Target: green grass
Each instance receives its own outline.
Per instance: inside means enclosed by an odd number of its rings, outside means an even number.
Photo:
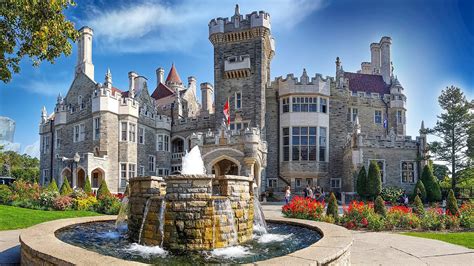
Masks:
[[[474,232],[463,232],[449,233],[445,233],[439,232],[441,233],[427,232],[407,232],[402,234],[406,235],[425,238],[438,240],[454,244],[459,245],[472,249],[474,249]]]
[[[59,219],[68,218],[90,216],[96,216],[101,214],[95,212],[85,211],[51,211],[35,210],[4,205],[0,205],[0,230],[9,230],[25,228],[30,226],[48,221]]]

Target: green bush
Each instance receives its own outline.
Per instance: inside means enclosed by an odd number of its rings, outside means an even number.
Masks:
[[[86,176],[86,179],[84,188],[84,192],[87,194],[91,194],[92,192],[91,184],[90,181],[89,176]]]
[[[112,195],[111,194],[107,186],[105,179],[102,179],[101,183],[97,191],[96,198],[99,199],[102,197],[108,196]]]
[[[110,194],[108,195],[103,195],[99,198],[98,199],[97,208],[96,210],[101,213],[114,215],[118,214],[121,207],[121,204],[119,199]]]
[[[460,226],[469,230],[470,230],[474,229],[474,203],[472,202],[467,202],[463,204],[462,204],[459,210],[460,218]]]
[[[387,216],[386,215],[386,212],[385,203],[381,196],[377,196],[376,201],[375,199],[374,208],[375,212],[383,217]]]
[[[418,180],[414,189],[413,195],[418,195],[420,196],[420,200],[422,200],[422,202],[425,202],[427,196],[425,187],[421,179],[418,179]]]
[[[450,189],[448,195],[447,199],[447,203],[446,210],[450,212],[448,213],[452,215],[457,215],[459,214],[459,210],[456,198],[455,199],[454,193],[452,189]]]
[[[58,192],[59,194],[59,190],[56,182],[54,178],[53,180],[48,186],[46,189],[46,190],[51,191]]]
[[[87,198],[88,196],[85,192],[85,191],[80,188],[75,188],[77,189],[74,189],[72,193],[69,195],[74,199],[78,199]]]
[[[13,193],[8,185],[0,185],[0,204],[8,204],[11,200],[11,196],[12,198]]]
[[[328,202],[327,210],[326,215],[334,217],[337,221],[338,215],[338,207],[337,200],[333,192],[332,194],[331,192],[330,197],[330,198]]]
[[[385,223],[384,217],[383,217],[380,215],[377,214],[367,215],[367,223],[368,221],[367,227],[369,230],[376,231],[380,231],[384,229]]]
[[[12,198],[13,201],[18,200],[23,202],[32,201],[36,201],[39,199],[41,191],[40,186],[36,183],[29,183],[25,181],[21,180],[17,180],[12,184],[11,189],[13,193]]]
[[[70,195],[73,191],[69,183],[67,178],[65,177],[64,176],[64,180],[62,185],[60,191],[61,196],[65,196]]]
[[[420,197],[417,195],[414,200],[414,204],[415,206],[413,208],[413,212],[419,215],[419,216],[423,216],[425,213],[424,207]]]
[[[367,196],[371,199],[373,199],[380,194],[382,189],[381,182],[381,175],[380,170],[376,162],[375,161],[371,161],[369,167],[368,175],[367,180]]]
[[[384,200],[389,202],[393,204],[391,205],[395,204],[400,197],[403,193],[403,191],[401,188],[395,187],[385,187],[383,188],[382,189],[381,196]]]
[[[84,211],[95,211],[97,207],[98,203],[97,199],[93,196],[90,196],[86,198],[80,198],[75,200],[74,203],[74,209]]]
[[[427,230],[440,230],[444,229],[444,224],[442,216],[440,213],[440,210],[434,209],[430,208],[432,209],[428,209],[425,213],[426,214],[421,217],[421,225],[422,229]]]
[[[367,195],[367,174],[364,166],[363,165],[359,172],[357,179],[357,182],[356,187],[358,195],[363,199],[365,199]]]
[[[46,189],[41,193],[39,202],[41,206],[45,209],[52,209],[54,205],[55,200],[60,196],[59,192],[52,190]]]
[[[441,191],[438,183],[435,176],[434,175],[431,168],[427,164],[423,169],[422,175],[421,179],[425,187],[427,196],[427,200],[430,202],[436,202],[441,200]]]

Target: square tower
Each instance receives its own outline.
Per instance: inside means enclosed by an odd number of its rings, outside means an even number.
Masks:
[[[247,125],[251,127],[258,127],[265,134],[265,89],[270,80],[270,63],[274,53],[274,41],[271,35],[270,15],[263,11],[250,13],[244,16],[240,15],[239,8],[236,4],[235,15],[230,18],[219,18],[211,20],[209,24],[209,38],[214,47],[214,74],[216,127],[221,124],[224,117],[223,108],[227,99],[229,100],[231,120],[231,125]]]

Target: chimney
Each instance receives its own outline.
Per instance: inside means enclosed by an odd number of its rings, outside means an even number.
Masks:
[[[391,44],[392,42],[390,37],[385,36],[381,38],[380,45],[381,62],[380,63],[380,72],[386,84],[389,84],[392,75],[391,64]]]
[[[164,69],[161,67],[160,67],[156,69],[157,83],[157,85],[158,87],[160,83],[164,83]]]
[[[372,73],[375,74],[379,74],[380,72],[380,59],[381,61],[380,54],[380,44],[376,43],[372,43],[370,46],[371,52],[371,61]]]
[[[138,75],[136,72],[132,71],[131,70],[128,74],[129,80],[129,94],[132,95],[133,93],[134,88],[135,90],[135,78],[139,76]]]
[[[207,83],[201,83],[200,85],[201,89],[202,103],[201,102],[202,108],[202,112],[208,114],[213,114],[214,112],[213,104],[214,92],[213,86],[211,84],[206,82]]]
[[[192,76],[191,76],[189,77],[188,78],[188,89],[191,89],[194,93],[195,96],[196,94],[196,78]]]
[[[92,80],[94,80],[94,66],[92,63],[92,41],[93,31],[90,27],[84,26],[79,31],[79,37],[77,41],[78,51],[78,56],[77,60],[75,76],[80,73],[84,73],[87,76]]]

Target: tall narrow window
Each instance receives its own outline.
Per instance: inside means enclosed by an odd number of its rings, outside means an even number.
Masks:
[[[326,156],[327,138],[327,129],[324,127],[320,127],[319,146],[319,161],[321,162],[325,162],[326,160]]]
[[[121,188],[125,188],[127,183],[127,164],[125,163],[120,163],[120,186]]]
[[[98,118],[94,118],[94,140],[96,140],[100,139],[100,117],[96,117]]]
[[[84,108],[82,96],[78,96],[78,104],[81,111],[83,108]]]
[[[136,124],[130,123],[129,126],[129,141],[131,142],[135,142],[136,140]]]
[[[317,112],[317,102],[318,98],[316,97],[310,97],[309,100],[309,112]]]
[[[351,121],[353,122],[355,121],[358,114],[358,109],[356,108],[348,108],[347,119],[347,121]]]
[[[164,135],[160,135],[162,134],[158,135],[157,136],[157,150],[159,151],[163,151],[164,149]]]
[[[289,98],[282,98],[282,109],[283,113],[285,113],[289,112]]]
[[[128,178],[131,178],[136,177],[136,166],[135,164],[131,164],[131,162],[128,166],[128,171],[129,173]]]
[[[123,141],[127,141],[127,122],[121,122],[121,140]]]
[[[169,151],[169,137],[168,135],[164,135],[164,151]]]
[[[74,128],[74,142],[79,142],[80,130],[80,129],[79,125],[75,125]]]
[[[316,127],[292,127],[292,161],[311,161],[316,160]]]
[[[382,111],[378,110],[375,110],[374,115],[374,122],[377,124],[381,124],[382,122]]]
[[[148,166],[148,171],[154,173],[155,173],[155,156],[149,155]]]
[[[320,98],[320,112],[323,113],[327,113],[327,99],[323,98]]]
[[[283,130],[283,161],[289,161],[289,137],[290,139],[289,132],[289,128],[285,128],[281,129]]]
[[[145,167],[141,165],[139,167],[139,176],[144,176],[145,174]]]
[[[408,161],[402,161],[401,165],[402,171],[401,170],[402,178],[402,183],[415,183],[415,173],[414,162]]]
[[[143,127],[139,127],[138,130],[138,140],[139,144],[144,144],[145,138],[145,129]]]
[[[237,109],[241,109],[242,105],[242,94],[241,92],[237,92],[235,95],[235,108]]]
[[[79,139],[80,141],[84,141],[85,139],[85,132],[86,134],[85,128],[85,124],[80,124],[80,135]]]
[[[61,138],[60,133],[61,135],[61,131],[62,130],[59,129],[55,130],[55,148],[58,149],[61,147]]]
[[[401,110],[397,110],[397,123],[399,124],[403,124],[403,112]]]

